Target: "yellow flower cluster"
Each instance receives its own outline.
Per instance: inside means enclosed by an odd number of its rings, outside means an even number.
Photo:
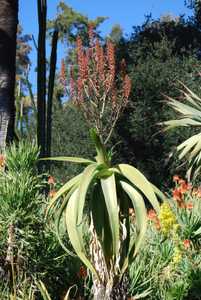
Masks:
[[[175,216],[171,209],[169,204],[167,203],[169,202],[164,202],[161,206],[161,207],[158,218],[159,218],[161,227],[161,232],[165,235],[167,236],[168,234],[172,233],[173,230],[175,230],[175,225],[177,225],[176,217]]]
[[[182,253],[180,249],[178,248],[180,247],[175,247],[174,249],[174,253],[172,259],[172,264],[175,265],[179,264],[182,259]]]

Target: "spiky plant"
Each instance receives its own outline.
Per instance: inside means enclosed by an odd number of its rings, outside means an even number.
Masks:
[[[201,128],[201,98],[193,92],[183,84],[181,83],[183,90],[181,90],[181,94],[184,101],[180,101],[166,96],[169,106],[174,109],[175,112],[179,114],[177,119],[167,121],[162,124],[166,126],[165,130],[167,130],[178,127],[185,127],[183,128],[192,127],[196,129]],[[201,166],[201,131],[186,140],[179,145],[178,145],[176,149],[179,154],[179,159],[182,160],[186,158],[188,165],[188,176],[195,175],[195,176],[199,173]]]
[[[51,160],[64,161],[84,164],[86,167],[83,172],[70,180],[56,193],[49,205],[48,209],[48,213],[55,213],[56,223],[56,230],[59,240],[69,254],[76,254],[86,266],[92,274],[93,280],[93,291],[94,299],[109,299],[114,285],[120,280],[127,269],[129,263],[135,256],[139,250],[142,244],[146,230],[146,224],[147,217],[144,199],[145,196],[157,212],[159,209],[159,205],[153,185],[145,178],[143,174],[134,167],[126,164],[120,164],[112,167],[110,159],[100,139],[95,130],[91,130],[91,135],[95,144],[97,155],[94,161],[82,158],[74,157],[68,157],[50,158]],[[64,245],[60,233],[60,229],[64,219],[69,239],[75,252],[71,253]],[[90,234],[90,243],[86,244],[84,237],[86,230],[86,225]],[[134,224],[129,213],[132,208],[135,211]]]

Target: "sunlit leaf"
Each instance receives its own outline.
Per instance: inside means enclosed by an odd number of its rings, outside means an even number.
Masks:
[[[153,189],[151,185],[144,175],[139,171],[135,168],[129,165],[125,164],[119,164],[118,167],[123,176],[126,178],[142,192],[150,202],[154,209],[158,212],[160,208],[159,204]]]
[[[107,209],[109,217],[109,221],[111,229],[112,235],[112,240],[111,242],[113,246],[113,254],[117,256],[118,254],[120,244],[119,237],[119,209],[117,201],[117,197],[115,180],[115,176],[113,175],[105,179],[101,179],[101,184],[104,196]]]

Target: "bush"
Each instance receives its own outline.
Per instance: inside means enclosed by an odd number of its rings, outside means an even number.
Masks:
[[[198,288],[201,281],[201,257],[200,253],[201,229],[201,220],[200,216],[201,210],[201,196],[200,189],[193,188],[182,179],[175,177],[176,185],[171,193],[172,197],[160,207],[161,209],[158,218],[153,210],[149,211],[148,216],[150,224],[147,233],[147,239],[143,250],[131,265],[129,270],[130,278],[130,290],[132,295],[136,298],[141,295],[142,298],[157,300],[166,299],[173,299],[177,300],[184,299],[188,300],[195,299],[201,299],[200,293]]]

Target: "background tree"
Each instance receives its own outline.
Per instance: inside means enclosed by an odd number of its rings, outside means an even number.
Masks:
[[[15,100],[16,113],[15,124],[15,132],[18,138],[19,139],[28,135],[29,127],[29,115],[33,110],[35,105],[34,100],[31,96],[29,92],[31,85],[28,78],[31,62],[29,56],[32,49],[30,45],[31,35],[23,34],[22,26],[18,25],[17,40],[16,64],[16,77]]]
[[[170,112],[164,104],[164,94],[177,97],[180,93],[177,89],[179,86],[178,80],[183,81],[200,93],[199,87],[200,83],[200,61],[199,57],[200,41],[200,31],[195,25],[181,18],[172,19],[168,17],[157,21],[153,21],[147,20],[143,26],[135,28],[131,38],[127,40],[122,40],[119,44],[119,59],[126,58],[133,84],[133,89],[131,98],[132,102],[130,106],[125,112],[119,123],[116,140],[120,140],[123,142],[119,146],[122,150],[122,154],[130,163],[137,164],[140,169],[154,182],[159,186],[165,183],[170,176],[175,170],[176,160],[170,157],[169,154],[174,148],[176,141],[180,142],[187,133],[181,130],[179,136],[177,131],[169,135],[165,134],[161,132],[161,127],[157,124],[169,116]]]

